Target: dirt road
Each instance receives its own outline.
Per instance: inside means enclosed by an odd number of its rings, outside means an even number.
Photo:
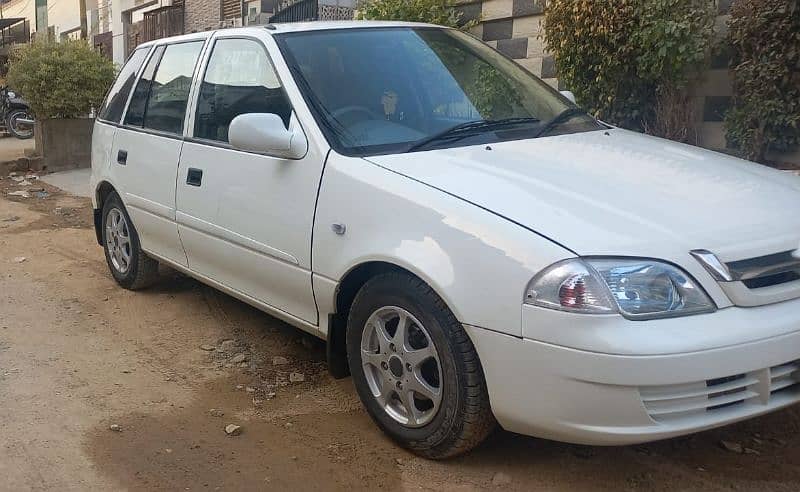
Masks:
[[[800,491],[800,407],[737,425],[685,438],[635,447],[601,448],[566,445],[499,432],[471,455],[446,462],[427,462],[398,449],[377,430],[361,408],[349,379],[336,381],[325,373],[323,346],[289,326],[190,279],[166,271],[159,286],[137,294],[117,288],[107,271],[102,252],[94,241],[88,201],[62,194],[44,185],[49,196],[34,195],[26,199],[6,195],[17,186],[6,178],[0,185],[0,490],[431,490],[753,490]],[[227,424],[242,425],[242,434],[231,438],[223,431]],[[722,447],[723,440],[743,447],[741,454]]]

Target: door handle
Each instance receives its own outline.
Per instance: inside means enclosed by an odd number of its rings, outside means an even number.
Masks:
[[[188,185],[200,187],[202,183],[202,179],[203,171],[200,169],[193,168],[189,168],[187,173],[186,184]]]
[[[122,165],[126,165],[127,161],[128,152],[124,150],[118,150],[117,160],[118,164]]]

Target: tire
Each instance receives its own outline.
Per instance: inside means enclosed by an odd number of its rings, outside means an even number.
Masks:
[[[158,280],[158,262],[148,256],[142,251],[137,233],[129,216],[117,193],[111,193],[104,203],[102,215],[102,234],[103,244],[106,260],[112,275],[118,284],[124,288],[131,290],[138,290],[150,286]]]
[[[368,413],[380,428],[402,446],[426,458],[443,459],[467,452],[482,442],[495,428],[496,422],[491,411],[483,370],[474,346],[462,326],[438,295],[420,279],[403,272],[389,272],[370,279],[356,295],[348,317],[347,334],[348,361],[358,394]],[[405,336],[398,336],[399,326],[406,326]],[[414,407],[409,414],[408,404]]]
[[[16,119],[19,118],[30,118],[29,111],[18,109],[16,110],[12,110],[8,115],[6,119],[6,125],[8,132],[18,139],[31,139],[34,135],[34,131],[32,126],[28,132],[17,128]]]

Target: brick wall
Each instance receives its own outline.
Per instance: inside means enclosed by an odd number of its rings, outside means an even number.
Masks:
[[[221,4],[220,0],[186,0],[184,4],[185,12],[184,23],[184,29],[186,33],[199,32],[218,28],[221,17]]]

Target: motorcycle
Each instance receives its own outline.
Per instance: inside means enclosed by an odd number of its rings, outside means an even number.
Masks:
[[[0,90],[0,116],[7,132],[19,139],[28,139],[34,136],[34,127],[35,121],[30,111],[30,107],[26,101],[12,90],[7,87],[2,87]]]

